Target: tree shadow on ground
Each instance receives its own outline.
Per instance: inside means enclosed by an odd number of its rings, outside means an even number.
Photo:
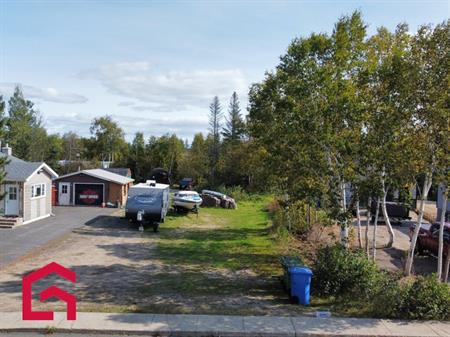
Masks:
[[[109,266],[95,265],[88,265],[76,266],[71,268],[77,275],[77,282],[75,286],[55,275],[50,275],[34,284],[33,289],[36,308],[44,308],[47,304],[41,304],[37,301],[38,293],[51,285],[55,285],[67,291],[75,294],[81,308],[86,307],[103,310],[109,306],[115,307],[120,306],[122,310],[140,312],[181,313],[207,313],[209,309],[218,312],[225,309],[238,310],[242,306],[257,312],[262,312],[263,307],[276,309],[280,312],[287,309],[280,308],[290,303],[286,295],[282,291],[277,278],[263,279],[255,275],[238,276],[234,274],[221,274],[210,272],[192,272],[179,266],[175,270],[171,267],[155,265],[150,263],[137,268],[131,265],[115,264]],[[0,283],[0,293],[21,294],[21,280],[23,275],[32,271],[28,270],[23,274],[15,274],[15,279]],[[57,299],[45,302],[50,305],[55,303]],[[60,307],[64,309],[64,304],[60,302]]]

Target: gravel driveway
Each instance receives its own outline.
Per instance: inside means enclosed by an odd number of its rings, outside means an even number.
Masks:
[[[33,291],[36,298],[33,303],[34,308],[44,308],[63,309],[63,303],[59,302],[42,304],[37,300],[37,294],[43,289],[54,284],[70,292],[75,292],[79,302],[84,303],[84,310],[89,312],[89,305],[96,306],[97,311],[99,303],[107,303],[110,310],[114,311],[114,305],[128,304],[140,296],[136,292],[138,287],[143,286],[140,271],[143,264],[143,255],[147,256],[148,249],[142,249],[141,245],[149,241],[148,234],[142,234],[117,215],[118,214],[99,216],[96,221],[80,228],[74,229],[72,233],[60,240],[54,241],[41,250],[36,256],[24,258],[18,263],[11,264],[5,267],[0,275],[0,311],[21,311],[21,283],[23,275],[53,261],[73,270],[77,273],[76,292],[73,285],[55,276],[50,276],[34,284]],[[159,268],[156,264],[150,268]]]
[[[85,224],[99,216],[113,214],[117,209],[90,207],[53,207],[54,216],[12,229],[0,229],[0,270],[13,261],[32,253],[37,249],[47,244],[53,240],[57,239],[69,233],[74,229],[84,226]]]

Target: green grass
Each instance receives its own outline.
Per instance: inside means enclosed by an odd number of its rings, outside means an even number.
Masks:
[[[183,215],[171,214],[167,217],[165,223],[161,224],[159,234],[155,237],[152,233],[156,247],[150,251],[151,259],[163,264],[161,272],[152,274],[146,286],[139,290],[145,296],[173,296],[191,303],[197,299],[199,303],[194,307],[179,305],[154,304],[147,308],[142,308],[138,310],[169,313],[255,313],[255,308],[246,302],[231,309],[219,304],[223,298],[224,303],[230,298],[249,297],[263,301],[267,305],[274,305],[289,304],[287,294],[283,291],[279,278],[282,272],[279,262],[280,249],[276,235],[271,229],[271,222],[265,208],[269,198],[261,197],[239,203],[237,210],[214,208],[202,208],[199,215],[191,213]],[[215,304],[209,304],[207,298],[212,300]]]
[[[186,266],[192,269],[204,270],[217,268],[234,270],[249,269],[258,274],[272,275],[279,272],[278,258],[279,250],[274,236],[270,231],[270,223],[267,212],[263,210],[267,199],[260,199],[256,201],[242,202],[236,210],[213,208],[202,208],[199,215],[190,213],[186,215],[170,215],[161,227],[156,252],[158,259],[168,264]]]

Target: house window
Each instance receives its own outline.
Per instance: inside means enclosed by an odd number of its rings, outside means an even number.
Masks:
[[[62,185],[62,189],[61,193],[63,194],[67,194],[68,192],[68,186],[66,185]]]
[[[17,187],[9,187],[8,196],[10,201],[11,200],[17,200]]]
[[[32,186],[32,195],[30,195],[34,198],[37,197],[41,197],[46,195],[46,193],[45,184],[36,184]]]

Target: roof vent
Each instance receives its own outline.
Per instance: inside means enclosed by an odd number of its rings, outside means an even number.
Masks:
[[[152,186],[156,186],[156,180],[147,180],[146,183],[147,185]]]

